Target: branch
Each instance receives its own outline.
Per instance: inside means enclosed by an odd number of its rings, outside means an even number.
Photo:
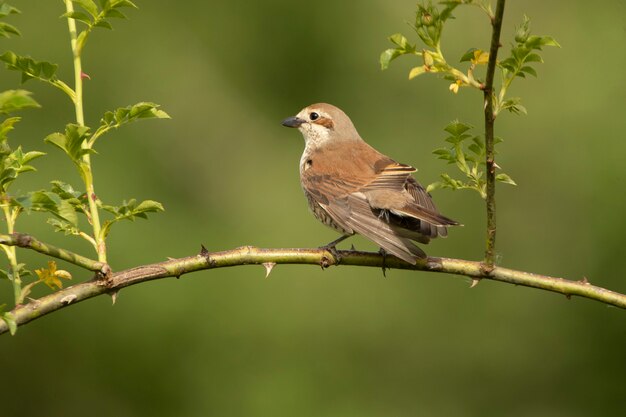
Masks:
[[[495,186],[496,181],[495,176],[496,165],[495,161],[494,140],[494,124],[495,118],[493,106],[493,86],[498,50],[500,46],[500,35],[505,4],[505,0],[498,0],[495,15],[492,19],[492,35],[484,91],[485,144],[486,152],[486,184],[487,234],[485,258],[486,269],[490,270],[494,267],[495,263],[496,221]]]
[[[91,271],[98,272],[104,275],[110,274],[110,267],[105,263],[96,261],[74,253],[73,252],[44,243],[29,235],[20,233],[13,233],[9,235],[4,235],[0,234],[0,244],[10,246],[14,246],[32,249],[36,251],[71,263]]]
[[[495,267],[489,272],[485,271],[482,262],[445,258],[430,257],[413,265],[391,256],[384,257],[378,253],[351,251],[337,251],[338,259],[326,249],[266,249],[247,246],[225,251],[208,253],[205,249],[198,255],[142,266],[118,272],[103,279],[90,281],[72,286],[17,307],[10,312],[18,326],[39,318],[47,314],[96,296],[104,294],[115,296],[120,289],[147,281],[169,277],[179,277],[187,273],[203,270],[244,265],[264,265],[267,272],[276,264],[307,264],[320,266],[324,268],[334,265],[341,265],[414,270],[446,273],[473,278],[475,283],[482,279],[486,279],[541,289],[566,295],[569,298],[574,295],[602,302],[607,304],[626,309],[626,295],[592,285],[586,279],[574,281],[499,267]],[[9,331],[7,323],[0,320],[0,334]]]

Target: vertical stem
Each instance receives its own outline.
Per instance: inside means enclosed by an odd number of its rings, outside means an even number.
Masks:
[[[106,245],[101,232],[101,227],[97,203],[97,197],[95,192],[89,152],[83,156],[79,168],[81,171],[81,176],[85,184],[89,207],[91,222],[93,230],[93,237],[96,243],[96,249],[99,261],[106,263]],[[76,98],[74,102],[77,124],[84,126],[83,99],[83,94],[81,52],[78,48],[76,24],[75,19],[67,18],[73,56],[75,87],[74,87]],[[69,13],[73,12],[73,5],[71,0],[65,0],[66,11]],[[83,146],[89,146],[86,141]]]
[[[486,179],[487,185],[486,190],[487,230],[485,260],[485,267],[489,272],[495,267],[496,221],[495,184],[495,172],[496,168],[494,146],[494,124],[495,118],[493,102],[493,85],[498,51],[500,44],[500,36],[505,4],[505,0],[498,0],[494,17],[492,19],[492,34],[484,94],[485,141],[486,149]]]
[[[15,246],[9,246],[1,245],[6,254],[9,262],[12,277],[12,281],[14,293],[15,305],[21,302],[22,296],[22,291],[21,280],[17,263],[16,248]],[[14,227],[17,214],[16,209],[12,210],[6,198],[3,198],[2,208],[7,225],[7,231],[9,235],[14,234]]]

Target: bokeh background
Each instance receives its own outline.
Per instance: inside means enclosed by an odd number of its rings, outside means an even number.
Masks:
[[[266,280],[262,266],[250,266],[204,272],[145,284],[122,290],[114,307],[105,295],[68,308],[20,328],[16,337],[0,336],[0,415],[5,416],[371,416],[599,416],[626,413],[626,317],[623,311],[591,301],[487,281],[470,290],[468,278],[391,270],[386,278],[375,268],[278,266]],[[466,89],[451,95],[447,82],[429,76],[407,81],[407,71],[418,62],[402,58],[381,73],[377,56],[390,45],[386,38],[397,31],[417,40],[405,23],[414,17],[415,1],[211,1],[157,2],[137,0],[140,10],[127,12],[132,20],[115,22],[115,31],[95,30],[84,53],[86,118],[93,127],[104,111],[140,101],[160,102],[173,120],[140,122],[103,137],[94,160],[98,195],[112,205],[130,197],[162,201],[167,211],[144,221],[117,225],[109,239],[110,262],[115,270],[197,253],[202,242],[210,251],[252,244],[264,247],[313,247],[337,237],[309,214],[298,182],[298,163],[304,143],[298,132],[281,127],[279,122],[312,102],[325,101],[343,107],[370,144],[397,159],[419,167],[418,180],[427,185],[448,168],[430,153],[442,144],[444,126],[455,117],[481,128],[481,94]],[[621,265],[626,253],[626,167],[626,79],[626,4],[622,1],[558,1],[508,2],[502,41],[507,46],[524,13],[531,17],[534,33],[554,35],[563,49],[547,48],[538,78],[516,81],[511,93],[521,95],[530,113],[524,117],[502,114],[496,132],[505,139],[497,161],[520,185],[498,187],[498,252],[503,266],[576,279],[586,277],[593,283],[625,293],[626,275]],[[45,188],[52,178],[79,184],[72,163],[41,139],[73,120],[73,108],[60,92],[32,81],[26,84],[44,108],[26,112],[10,139],[28,149],[46,150],[50,156],[37,161],[38,172],[22,178],[15,186],[22,190]],[[62,1],[13,2],[24,14],[9,19],[24,32],[21,38],[2,40],[2,48],[60,64],[59,76],[71,81],[71,59]],[[484,207],[474,193],[443,191],[434,194],[441,211],[466,225],[426,248],[430,255],[480,259],[484,245]],[[443,47],[451,61],[470,47],[488,47],[488,23],[477,8],[464,8],[447,28]],[[21,218],[17,229],[88,255],[86,244],[52,232],[41,214]],[[1,90],[18,87],[18,73],[0,72]],[[33,269],[46,263],[46,258],[21,250],[20,257]],[[0,282],[1,301],[11,303],[9,282]],[[358,249],[377,249],[359,237],[352,240]],[[80,281],[88,276],[66,265]]]

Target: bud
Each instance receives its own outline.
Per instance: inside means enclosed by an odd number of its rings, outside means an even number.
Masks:
[[[423,50],[422,54],[423,54],[424,63],[426,67],[430,67],[433,65],[434,61],[432,54],[427,50]]]

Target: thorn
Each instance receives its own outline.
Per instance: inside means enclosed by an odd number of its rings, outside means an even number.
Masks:
[[[262,264],[265,268],[266,272],[265,278],[269,278],[268,277],[276,264],[275,262],[266,262]]]
[[[83,72],[81,72],[81,78],[83,79],[87,79],[91,80],[90,76],[87,74]]]
[[[115,290],[109,293],[109,294],[111,297],[112,301],[112,305],[115,305],[117,298],[117,297],[119,290]]]
[[[199,255],[204,257],[208,257],[209,253],[209,252],[204,245],[201,244],[201,250]]]
[[[349,250],[354,251],[356,251],[356,249],[354,245],[355,244],[351,244],[351,249]]]
[[[470,286],[470,289],[475,287],[480,283],[481,279],[479,278],[472,278],[472,282]]]
[[[580,280],[578,282],[585,285],[590,285],[590,283],[587,278],[588,277],[582,276],[584,277]]]
[[[496,169],[501,169],[501,168],[494,160],[493,165]]]

